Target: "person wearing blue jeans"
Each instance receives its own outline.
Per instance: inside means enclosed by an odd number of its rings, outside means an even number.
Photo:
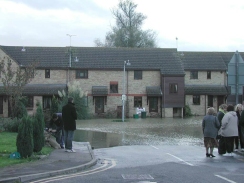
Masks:
[[[64,107],[63,105],[62,111],[62,115],[64,126],[64,137],[65,151],[68,152],[75,152],[75,150],[73,148],[72,143],[74,135],[74,131],[76,130],[76,125],[77,115],[75,106],[74,101],[75,100],[71,97],[68,98],[68,102]]]
[[[62,148],[64,148],[64,136],[63,127],[62,114],[60,113],[54,113],[52,116],[52,117],[49,123],[49,131],[54,133],[56,140],[57,143],[61,145],[59,146]]]

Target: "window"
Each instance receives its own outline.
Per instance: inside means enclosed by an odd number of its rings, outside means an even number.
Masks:
[[[45,78],[50,78],[50,69],[45,69]]]
[[[134,73],[134,79],[137,80],[141,80],[142,78],[142,71],[140,70],[135,70]]]
[[[190,79],[198,79],[198,71],[191,71],[190,74]]]
[[[43,96],[43,109],[50,109],[51,106],[52,96]]]
[[[134,107],[142,107],[142,97],[134,97]]]
[[[29,108],[33,108],[34,105],[33,100],[34,97],[32,96],[27,96],[27,106],[25,107]]]
[[[200,105],[200,95],[193,95],[193,104],[196,105]]]
[[[110,82],[110,93],[118,93],[118,82]]]
[[[211,79],[211,71],[207,71],[207,79]]]
[[[178,85],[174,83],[170,83],[172,84],[169,84],[169,93],[178,93]]]
[[[76,79],[84,78],[88,78],[88,71],[86,70],[76,70]]]

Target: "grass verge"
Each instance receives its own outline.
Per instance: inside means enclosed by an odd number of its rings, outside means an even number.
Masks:
[[[26,163],[37,160],[39,159],[37,155],[46,155],[50,154],[53,150],[53,148],[45,146],[43,147],[41,151],[37,153],[33,153],[33,156],[28,158],[12,159],[9,158],[10,154],[17,151],[16,141],[17,135],[17,133],[5,132],[0,132],[0,168],[16,164],[25,163]]]

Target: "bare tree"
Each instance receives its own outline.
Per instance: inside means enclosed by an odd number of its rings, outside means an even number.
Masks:
[[[21,67],[13,62],[9,57],[4,57],[3,59],[2,57],[0,64],[1,80],[3,84],[4,90],[5,93],[9,100],[9,104],[10,112],[11,117],[17,117],[19,111],[18,110],[18,103],[21,97],[22,97],[22,93],[24,89],[24,86],[30,82],[35,75],[35,69],[38,63],[34,61],[34,62],[24,67]]]
[[[94,43],[98,47],[138,47],[156,47],[156,34],[154,31],[150,30],[143,31],[141,27],[142,27],[143,22],[147,17],[142,14],[143,13],[138,13],[135,11],[138,5],[134,3],[130,0],[121,0],[118,5],[117,10],[115,7],[112,11],[113,16],[116,20],[116,26],[115,26],[111,28],[112,30],[106,33],[105,40],[104,44],[100,39],[95,39]]]

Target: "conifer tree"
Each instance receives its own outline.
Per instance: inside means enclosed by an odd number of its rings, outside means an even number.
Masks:
[[[38,106],[36,112],[33,122],[33,134],[34,146],[33,151],[36,152],[40,152],[42,149],[45,143],[44,130],[44,125],[45,127],[44,121],[44,117],[43,110],[39,102],[38,101],[37,106]]]
[[[17,150],[20,154],[22,158],[26,158],[31,156],[33,152],[33,121],[31,117],[29,116],[25,116],[23,117],[18,129],[18,133],[16,142]]]

